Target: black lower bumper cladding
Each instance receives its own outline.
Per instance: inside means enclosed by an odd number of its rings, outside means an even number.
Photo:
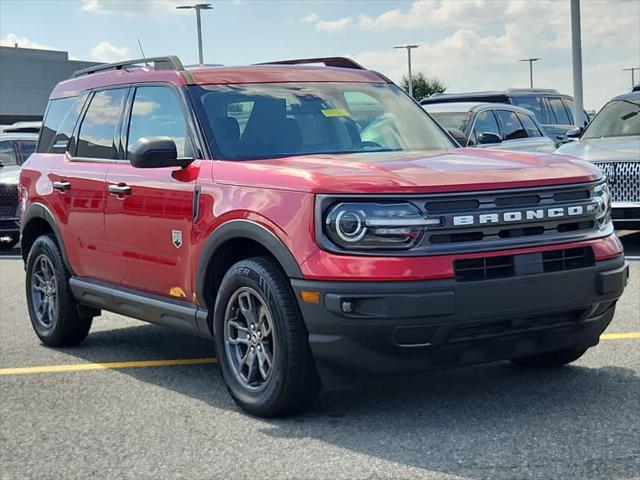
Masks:
[[[586,348],[597,344],[601,334],[613,318],[615,303],[622,293],[628,279],[628,265],[622,257],[598,262],[588,267],[556,272],[517,275],[506,278],[462,282],[454,279],[411,282],[327,282],[291,280],[309,333],[309,340],[316,364],[325,386],[339,388],[345,382],[359,376],[378,376],[411,373],[432,369],[494,361],[577,347]],[[301,290],[320,292],[320,304],[302,302]]]

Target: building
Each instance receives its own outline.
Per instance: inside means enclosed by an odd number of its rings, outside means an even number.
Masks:
[[[68,52],[32,49],[16,47],[0,47],[0,125],[5,125],[20,121],[34,121],[42,119],[47,103],[48,98],[53,88],[59,81],[69,78],[72,73],[80,69],[96,65],[98,63],[72,60],[68,59]]]

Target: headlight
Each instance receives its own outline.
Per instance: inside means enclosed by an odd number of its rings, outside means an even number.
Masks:
[[[596,204],[596,220],[600,229],[611,222],[611,194],[609,185],[605,182],[603,182],[595,187],[593,193],[593,198]]]
[[[363,250],[370,249],[405,249],[413,247],[418,241],[427,226],[440,223],[440,219],[428,219],[423,216],[418,207],[411,203],[340,203],[328,209],[324,221],[324,230],[327,237],[336,245],[342,248]]]

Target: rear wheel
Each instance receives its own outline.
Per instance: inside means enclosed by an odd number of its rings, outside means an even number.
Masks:
[[[313,361],[308,343],[307,333],[288,281],[284,273],[267,258],[252,258],[234,264],[223,278],[217,298],[214,314],[214,326],[217,352],[223,378],[231,395],[238,405],[249,413],[263,417],[273,417],[293,413],[302,409],[314,400],[320,388],[320,383]]]
[[[81,313],[80,309],[71,292],[69,285],[69,273],[65,265],[59,248],[53,237],[48,235],[37,238],[32,246],[27,260],[26,287],[27,304],[32,325],[40,340],[47,345],[57,347],[77,345],[85,339],[89,332],[92,322],[92,317],[85,312]]]
[[[516,365],[530,368],[554,368],[563,366],[572,362],[580,358],[588,349],[578,348],[568,349],[558,351],[524,357],[514,358],[510,360]]]

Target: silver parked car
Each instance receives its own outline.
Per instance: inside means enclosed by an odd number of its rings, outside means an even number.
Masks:
[[[594,163],[599,166],[607,177],[611,191],[613,204],[613,218],[617,228],[629,228],[640,231],[640,90],[614,98],[602,108],[585,129],[578,127],[568,132],[568,137],[578,139],[560,147],[556,152],[577,157]]]
[[[526,109],[505,104],[467,102],[451,102],[446,103],[422,105],[424,109],[463,146],[533,152],[541,152],[550,153],[555,151],[555,144],[546,134],[532,112]]]
[[[21,166],[35,150],[38,139],[38,134],[32,133],[0,133],[0,250],[5,250],[13,248],[19,242],[20,227],[18,193],[18,186]]]

